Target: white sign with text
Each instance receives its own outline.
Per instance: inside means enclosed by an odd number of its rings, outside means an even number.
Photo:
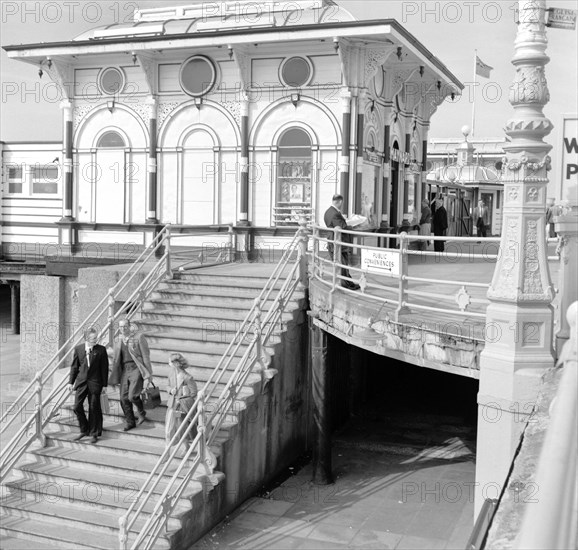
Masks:
[[[399,252],[385,251],[379,251],[363,249],[361,251],[361,268],[366,271],[378,274],[395,277],[399,277],[400,273],[400,267]]]

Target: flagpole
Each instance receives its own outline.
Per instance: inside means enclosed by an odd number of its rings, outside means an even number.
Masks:
[[[477,49],[475,49],[474,60],[474,94],[472,110],[471,138],[473,138],[475,134],[475,107],[477,91]]]

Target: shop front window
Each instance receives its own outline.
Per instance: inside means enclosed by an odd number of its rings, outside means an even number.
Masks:
[[[296,127],[285,132],[279,141],[278,150],[278,165],[276,205],[274,211],[274,224],[278,226],[297,225],[302,217],[311,218],[311,140],[306,132]]]

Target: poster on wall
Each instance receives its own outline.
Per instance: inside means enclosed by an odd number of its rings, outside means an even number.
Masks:
[[[578,204],[578,192],[577,188],[578,180],[578,115],[563,115],[562,120],[562,156],[561,179],[560,196],[563,201],[568,200],[572,204]]]

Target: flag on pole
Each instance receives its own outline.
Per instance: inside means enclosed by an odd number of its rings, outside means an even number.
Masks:
[[[476,54],[476,74],[482,77],[486,78],[490,78],[490,73],[492,69],[493,71],[493,67],[489,66],[482,61],[480,59]]]

